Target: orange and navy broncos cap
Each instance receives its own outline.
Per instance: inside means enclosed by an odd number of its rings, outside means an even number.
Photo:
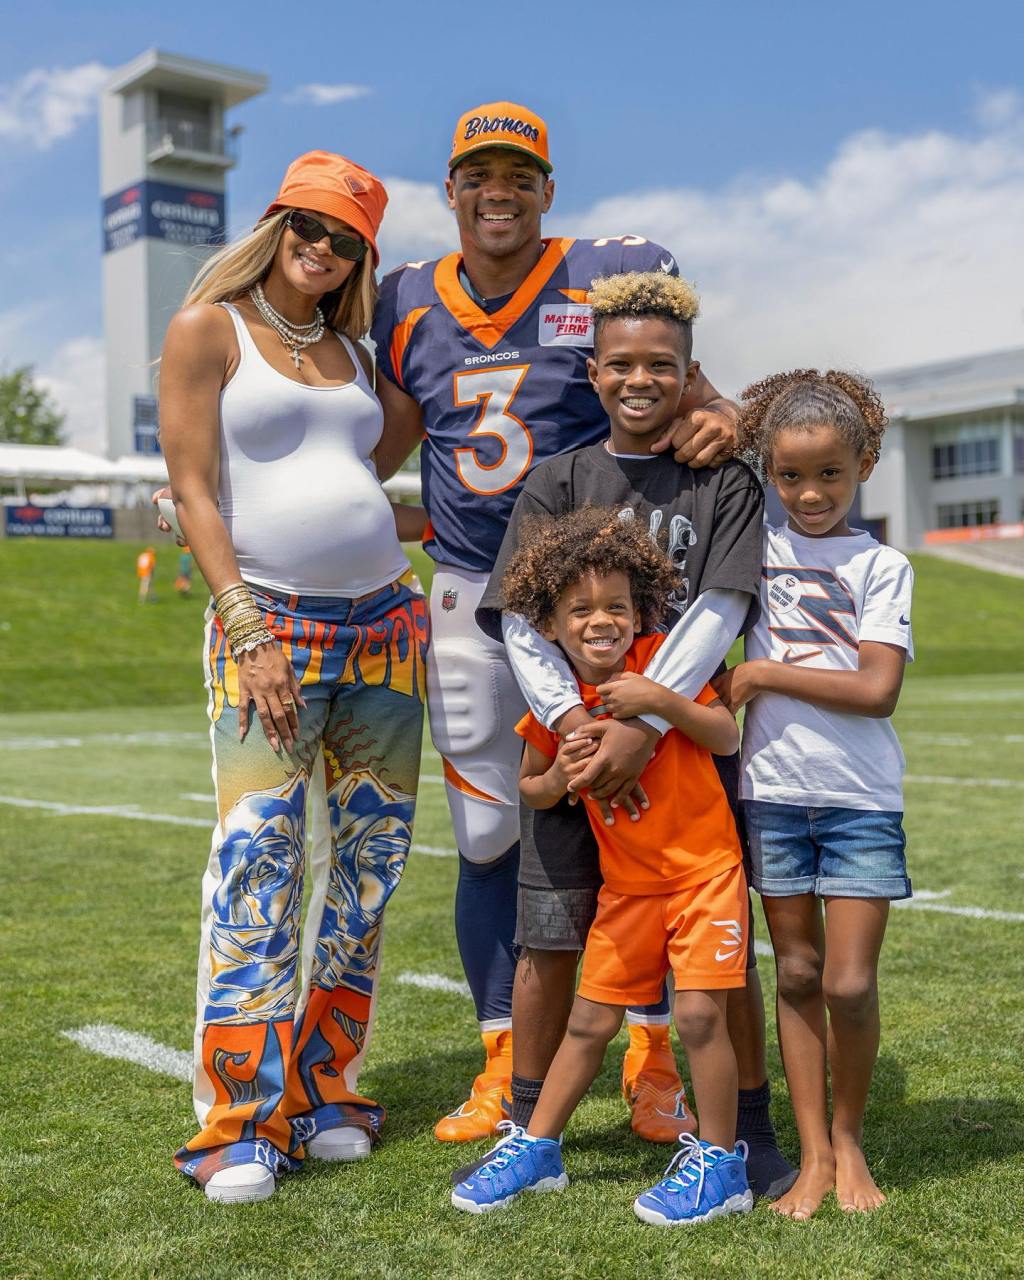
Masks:
[[[499,101],[478,106],[463,114],[456,125],[449,162],[449,170],[453,169],[471,154],[486,148],[497,147],[520,152],[529,156],[549,175],[552,171],[548,150],[547,127],[542,118],[523,106],[505,101]]]
[[[388,199],[384,186],[376,176],[342,156],[322,151],[311,151],[299,157],[289,165],[277,196],[264,213],[263,219],[284,208],[300,208],[330,215],[346,222],[364,238],[371,248],[375,265],[379,264],[380,257],[376,242],[376,238]]]

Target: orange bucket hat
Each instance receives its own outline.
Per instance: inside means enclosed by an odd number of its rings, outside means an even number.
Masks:
[[[463,114],[456,125],[449,162],[449,170],[453,169],[469,155],[484,148],[497,147],[517,151],[529,156],[549,175],[552,171],[548,148],[547,127],[543,119],[527,108],[507,101],[499,101],[478,106]]]
[[[345,157],[324,151],[311,151],[299,157],[289,165],[277,196],[264,213],[263,219],[284,208],[299,208],[330,215],[346,222],[366,240],[371,248],[375,266],[381,258],[375,241],[388,199],[384,186],[377,177]]]

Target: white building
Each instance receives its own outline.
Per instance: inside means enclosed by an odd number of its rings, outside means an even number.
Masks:
[[[1016,524],[1024,519],[1024,348],[888,371],[872,378],[891,416],[879,465],[861,490],[861,515],[881,522],[883,540],[903,549],[920,549],[929,530]]]

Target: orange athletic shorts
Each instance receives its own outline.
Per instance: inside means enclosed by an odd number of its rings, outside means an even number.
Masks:
[[[623,895],[601,887],[596,915],[587,937],[578,994],[596,1002],[626,1006],[654,1004],[661,998],[665,976],[671,967],[676,990],[706,990],[744,987],[746,980],[748,907],[747,886],[741,863],[710,880],[666,894],[649,896]]]

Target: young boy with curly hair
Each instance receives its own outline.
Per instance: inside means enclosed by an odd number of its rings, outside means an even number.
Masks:
[[[505,603],[558,645],[575,673],[583,704],[597,716],[603,713],[601,688],[614,681],[625,688],[635,711],[659,716],[670,724],[640,778],[653,807],[642,823],[615,821],[588,792],[582,797],[597,840],[603,881],[584,951],[582,975],[565,1035],[546,1078],[527,1130],[516,1126],[492,1158],[453,1191],[453,1205],[476,1214],[505,1204],[525,1190],[561,1190],[566,1184],[558,1136],[600,1069],[607,1046],[620,1027],[627,1006],[657,1001],[669,968],[674,973],[674,1023],[689,1058],[701,1138],[687,1134],[663,1181],[634,1201],[636,1216],[656,1225],[678,1225],[751,1209],[753,1198],[746,1176],[744,1147],[736,1148],[737,1064],[727,1025],[726,993],[746,983],[747,892],[740,846],[730,806],[711,756],[735,753],[740,738],[733,717],[707,684],[692,701],[640,674],[667,637],[655,632],[683,578],[642,524],[614,509],[585,508],[554,519],[531,524],[503,579]],[[585,767],[579,738],[563,740],[530,712],[516,728],[526,742],[520,777],[521,797],[533,809],[545,811],[565,799],[571,780]]]

